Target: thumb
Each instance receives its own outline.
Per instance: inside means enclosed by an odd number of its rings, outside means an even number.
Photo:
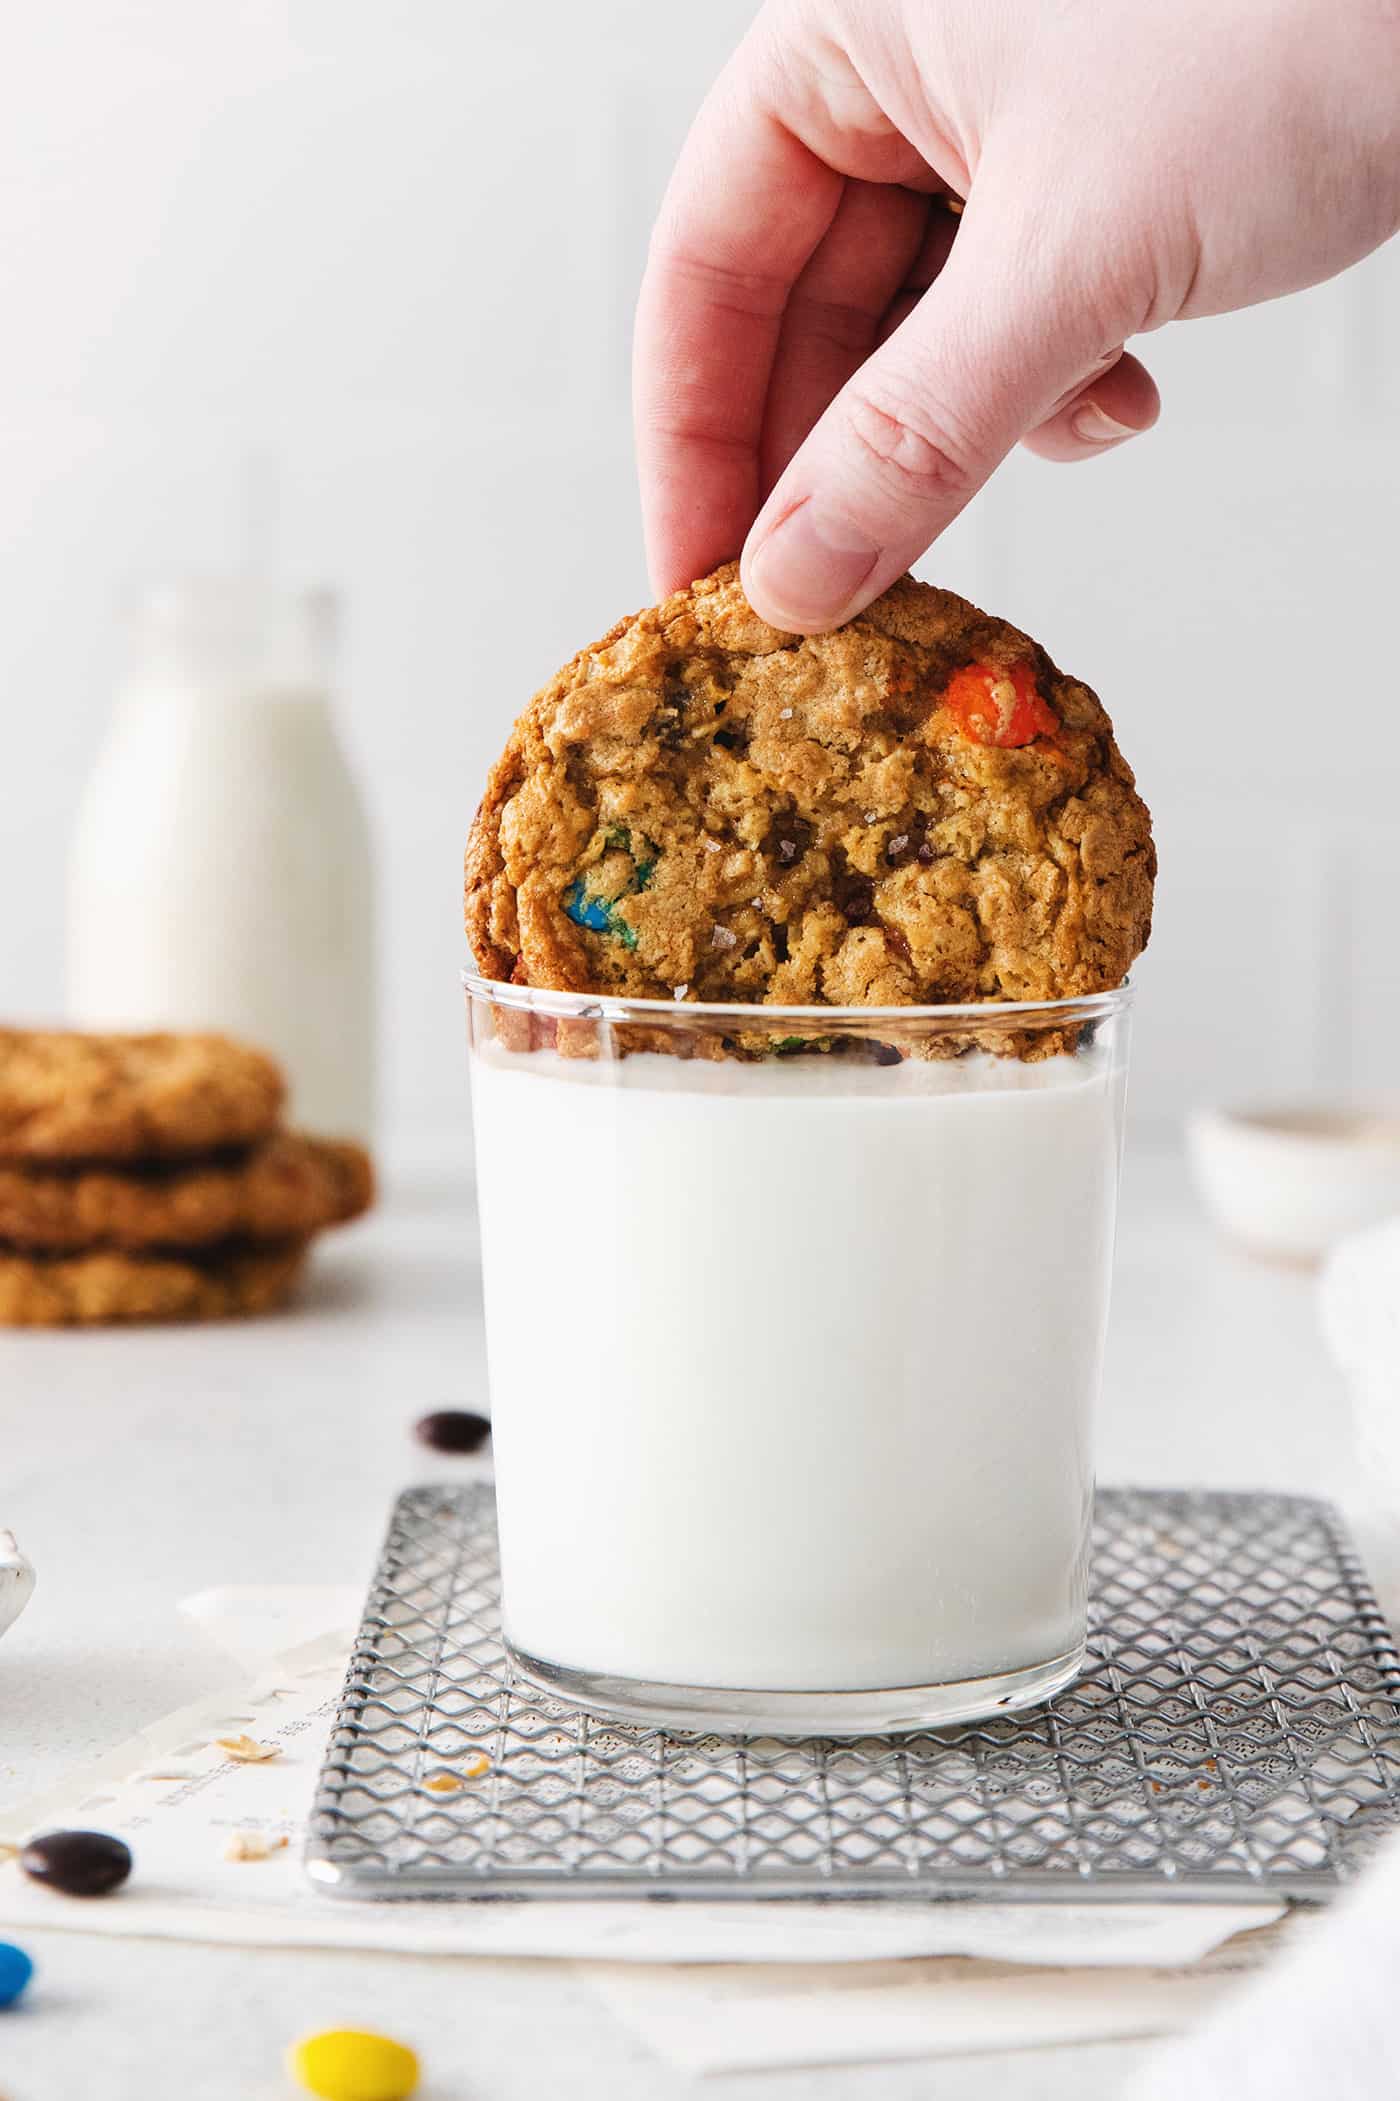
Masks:
[[[821,632],[853,616],[914,562],[953,520],[1019,438],[1047,423],[1129,333],[1113,303],[1088,286],[1068,227],[1025,210],[1025,197],[1048,194],[1024,179],[996,186],[984,161],[947,263],[915,309],[838,394],[780,478],[749,534],[741,564],[746,594],[761,616],[788,632]]]

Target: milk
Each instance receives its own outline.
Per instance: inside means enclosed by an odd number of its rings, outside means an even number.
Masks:
[[[294,1116],[323,1133],[368,1136],[373,1116],[374,1062],[373,900],[370,843],[359,795],[337,735],[329,694],[329,604],[323,594],[297,599],[232,583],[179,588],[153,597],[139,620],[134,659],[84,796],[69,858],[69,1016],[78,1025],[104,1029],[224,1029],[274,1051],[288,1070]]]
[[[1106,1322],[1122,1075],[1101,1049],[1029,1064],[975,1054],[952,1062],[869,1066],[815,1055],[746,1065],[644,1054],[597,1063],[479,1041],[472,1071],[506,1632],[519,1652],[571,1671],[661,1684],[800,1692],[943,1686],[1075,1659],[1083,1642],[1092,1473],[1090,1437]]]

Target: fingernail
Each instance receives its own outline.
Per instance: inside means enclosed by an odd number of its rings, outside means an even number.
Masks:
[[[853,602],[877,563],[881,550],[850,524],[823,515],[814,499],[806,499],[779,521],[748,557],[745,566],[750,596],[760,594],[766,616],[775,624],[797,633],[821,631],[836,625],[853,610]]]
[[[1070,419],[1070,427],[1074,435],[1085,443],[1100,446],[1116,443],[1137,434],[1135,428],[1121,423],[1109,416],[1098,404],[1091,401],[1080,406]]]

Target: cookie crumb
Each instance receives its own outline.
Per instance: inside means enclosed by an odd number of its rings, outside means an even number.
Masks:
[[[421,1782],[425,1790],[442,1795],[450,1795],[461,1791],[467,1782],[482,1777],[491,1770],[492,1760],[484,1753],[477,1752],[470,1757],[458,1772],[442,1769]]]
[[[231,1835],[224,1849],[224,1859],[237,1862],[262,1861],[287,1848],[289,1841],[285,1835],[270,1839],[262,1833],[251,1831],[237,1831]]]
[[[257,1742],[244,1734],[233,1737],[215,1739],[216,1747],[223,1751],[227,1758],[236,1763],[255,1763],[271,1761],[281,1756],[281,1746]]]

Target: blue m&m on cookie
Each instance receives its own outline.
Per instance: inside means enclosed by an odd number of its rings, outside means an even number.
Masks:
[[[584,885],[584,879],[580,876],[565,895],[564,910],[572,922],[590,932],[605,933],[613,931],[613,904],[603,898],[587,896]]]
[[[626,827],[613,827],[603,836],[601,858],[570,885],[563,899],[564,914],[576,925],[589,932],[614,936],[630,951],[637,947],[637,933],[618,909],[621,900],[644,889],[654,873],[657,852],[646,842],[639,856]]]

